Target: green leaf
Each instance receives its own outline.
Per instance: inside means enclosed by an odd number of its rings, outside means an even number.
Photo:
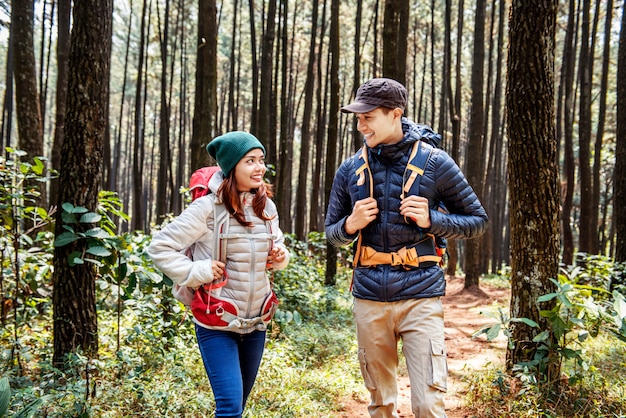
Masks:
[[[533,342],[544,342],[548,340],[549,335],[548,331],[543,331],[533,338]]]
[[[90,247],[85,251],[88,253],[96,256],[103,257],[109,256],[111,253],[107,248],[100,246],[92,246],[94,247]]]
[[[16,414],[14,418],[29,418],[33,416],[38,410],[41,405],[42,405],[43,401],[40,397],[39,399],[36,399],[28,404],[17,414]]]
[[[82,223],[96,223],[100,221],[102,217],[102,216],[96,213],[92,212],[87,212],[89,213],[86,213],[81,217],[79,222]]]
[[[105,231],[101,228],[97,227],[85,231],[84,235],[87,237],[94,238],[98,238],[103,239],[110,238],[110,235]]]
[[[537,302],[546,302],[551,300],[558,296],[556,293],[551,293],[544,295],[540,296],[537,298]]]
[[[70,266],[80,265],[84,264],[84,260],[82,258],[82,253],[78,251],[73,251],[68,257],[68,262]]]
[[[614,299],[613,308],[617,314],[620,320],[620,323],[622,319],[626,318],[626,300],[623,295],[616,291],[613,292]]]
[[[4,377],[0,380],[0,417],[4,417],[8,409],[11,393],[10,387],[9,383],[8,378]]]
[[[489,328],[486,333],[486,338],[487,336],[488,341],[492,341],[496,339],[499,336],[501,328],[501,324],[495,324],[495,325]]]
[[[74,214],[64,211],[61,216],[62,216],[62,220],[64,224],[76,224],[79,222],[78,221]]]
[[[534,328],[538,328],[539,326],[536,322],[530,319],[526,318],[513,318],[512,317],[511,322],[520,322],[524,323],[529,326]]]
[[[578,340],[579,342],[583,342],[587,340],[589,338],[590,334],[588,331],[584,330],[582,331],[580,331],[578,335]]]
[[[79,238],[78,236],[73,233],[69,232],[64,232],[59,235],[56,238],[54,242],[54,246],[57,247],[62,247],[78,240]]]
[[[70,257],[69,261],[69,265],[73,267],[74,266],[78,265],[82,265],[84,264],[84,260],[83,259],[78,257],[72,258]]]
[[[32,168],[33,172],[38,175],[42,175],[43,171],[44,173],[45,166],[41,160],[40,158],[36,157],[33,160],[35,164]]]
[[[67,202],[66,202],[62,204],[62,208],[64,211],[69,213],[73,213],[74,209],[74,207],[71,203]]]

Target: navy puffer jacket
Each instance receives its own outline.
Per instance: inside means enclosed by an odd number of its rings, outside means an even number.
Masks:
[[[429,233],[441,238],[474,238],[484,233],[488,220],[485,210],[454,160],[443,150],[434,148],[421,179],[419,194],[429,199],[431,227],[424,230],[410,220],[408,224],[399,212],[403,174],[414,142],[423,139],[428,142],[439,137],[428,126],[416,124],[403,117],[404,139],[397,144],[381,145],[367,151],[374,184],[374,197],[377,201],[379,212],[377,219],[362,230],[362,245],[367,245],[380,252],[394,252],[406,246],[411,247]],[[356,267],[353,282],[353,296],[374,301],[396,301],[405,299],[443,296],[445,292],[444,272],[438,265],[407,269],[402,266],[380,265],[373,267]],[[353,243],[359,234],[348,235],[343,227],[360,195],[355,171],[361,164],[357,154],[343,162],[336,173],[331,193],[325,223],[327,240],[336,247]],[[438,210],[441,202],[449,213],[444,213]],[[422,146],[431,147],[426,142]]]

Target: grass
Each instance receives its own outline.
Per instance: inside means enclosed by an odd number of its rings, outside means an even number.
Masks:
[[[201,417],[210,416],[214,408],[213,395],[197,348],[191,320],[186,320],[179,326],[158,323],[157,317],[150,318],[142,307],[135,306],[134,310],[125,310],[121,330],[122,347],[116,352],[116,318],[111,314],[99,312],[100,352],[98,361],[79,356],[72,360],[73,367],[63,373],[50,367],[51,327],[38,327],[36,334],[21,328],[18,334],[23,334],[23,351],[20,357],[21,367],[3,367],[1,375],[9,377],[12,389],[10,414],[24,409],[28,403],[36,399],[43,399],[36,416],[55,417]],[[352,397],[365,391],[360,378],[351,312],[346,307],[301,323],[275,324],[272,332],[268,332],[266,349],[259,374],[244,415],[248,418],[331,417],[336,416],[342,398]],[[4,348],[1,359],[3,366],[10,365],[10,331],[6,328],[0,334],[0,342]],[[164,330],[175,331],[166,336]]]
[[[617,418],[626,417],[626,377],[623,372],[626,360],[626,344],[611,337],[599,336],[588,343],[585,350],[585,357],[589,359],[587,368],[582,369],[573,362],[563,362],[563,376],[559,393],[542,390],[535,386],[524,383],[525,376],[521,375],[511,377],[498,368],[493,367],[467,377],[468,392],[465,401],[473,417],[477,418],[496,417],[500,418],[537,417],[566,418]]]

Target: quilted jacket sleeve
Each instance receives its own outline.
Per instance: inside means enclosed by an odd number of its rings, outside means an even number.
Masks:
[[[326,237],[329,243],[336,247],[348,245],[358,237],[358,232],[354,234],[348,234],[344,228],[346,219],[351,213],[354,203],[351,198],[348,181],[350,173],[354,172],[353,163],[353,158],[349,158],[340,166],[335,175],[331,191],[327,212],[325,219],[325,227]]]
[[[176,218],[153,236],[151,243],[147,250],[155,265],[176,284],[189,287],[196,288],[205,283],[209,283],[214,279],[212,271],[212,258],[206,258],[198,260],[192,260],[184,254],[184,251],[196,242],[207,240],[207,235],[213,232],[208,230],[207,221],[212,212],[212,204],[208,196],[196,200]]]
[[[432,155],[430,163],[434,165],[434,176],[425,175],[421,186],[433,193],[431,202],[435,202],[430,211],[431,223],[430,232],[439,237],[455,239],[474,238],[482,234],[486,229],[488,222],[488,217],[477,196],[458,166],[444,151],[438,150]],[[445,204],[446,212],[439,211],[437,201]]]

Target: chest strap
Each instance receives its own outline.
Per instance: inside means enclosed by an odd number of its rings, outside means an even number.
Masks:
[[[371,247],[364,245],[361,246],[360,252],[358,260],[360,266],[367,267],[382,265],[413,267],[427,267],[431,265],[438,264],[442,258],[442,254],[437,249],[434,243],[434,237],[429,234],[427,238],[419,242],[414,246],[408,248],[404,247],[395,252],[386,253],[377,251]],[[422,263],[429,263],[427,265]]]

